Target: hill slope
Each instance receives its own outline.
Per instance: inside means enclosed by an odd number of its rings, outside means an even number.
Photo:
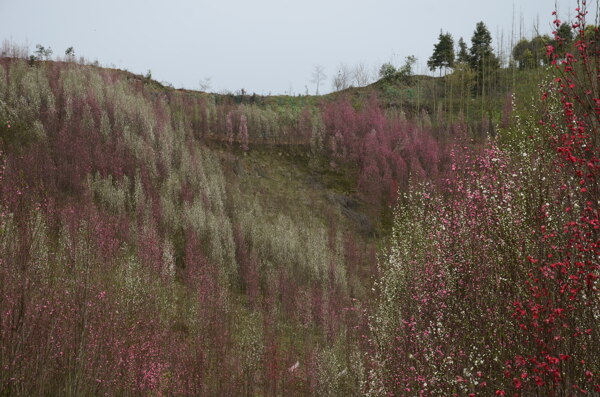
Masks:
[[[437,225],[471,219],[447,208],[469,208],[464,191],[444,190],[449,182],[463,183],[456,175],[457,154],[485,160],[488,138],[497,134],[509,157],[527,142],[528,131],[512,119],[511,87],[518,87],[519,99],[531,96],[541,71],[501,71],[503,82],[485,95],[473,96],[466,70],[440,78],[414,75],[410,82],[387,78],[372,85],[319,97],[271,97],[220,95],[173,89],[127,72],[69,63],[0,59],[0,133],[2,170],[0,181],[0,394],[5,395],[356,395],[366,391],[403,390],[398,373],[419,385],[406,361],[394,359],[400,350],[410,358],[414,340],[405,339],[400,314],[414,309],[414,297],[403,283],[411,281],[427,305],[438,284],[429,274],[467,257],[475,262],[481,251],[458,257],[461,235],[447,244],[455,251],[442,251],[434,241],[444,241]],[[456,197],[458,205],[426,206],[418,186],[437,192],[436,203]],[[412,263],[415,277],[406,281],[403,265]],[[421,269],[438,254],[441,266]],[[398,201],[398,192],[404,193],[394,219],[391,208]],[[472,173],[467,179],[479,189],[480,178]],[[431,360],[432,377],[440,366]],[[418,282],[427,273],[426,286]],[[432,309],[428,314],[446,315]]]
[[[233,104],[219,104],[220,99],[205,94],[173,91],[123,72],[66,63],[43,62],[32,66],[21,60],[2,59],[0,70],[0,133],[3,148],[0,298],[1,321],[0,394],[20,395],[175,394],[242,395],[349,393],[357,390],[360,373],[354,315],[347,310],[353,298],[366,296],[373,270],[377,216],[366,208],[342,172],[320,172],[320,160],[305,151],[280,150],[277,145],[244,152],[239,146],[239,116],[232,122]],[[257,107],[252,110],[262,114],[264,140],[285,133],[272,117],[284,117]],[[284,149],[291,143],[286,137],[279,142]],[[235,121],[235,138],[227,136]],[[345,370],[346,376],[333,376]]]

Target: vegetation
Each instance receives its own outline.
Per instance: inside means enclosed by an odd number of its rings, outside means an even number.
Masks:
[[[600,65],[600,54],[585,37],[585,9],[580,9],[574,26],[577,31],[576,53],[564,59],[549,46],[548,55],[559,77],[543,86],[542,102],[519,110],[513,116],[512,126],[499,132],[499,141],[489,141],[478,152],[459,144],[451,147],[451,171],[440,183],[415,185],[402,196],[396,209],[391,250],[382,264],[382,275],[378,283],[381,299],[369,322],[372,334],[364,339],[370,349],[371,367],[368,392],[375,395],[410,395],[418,391],[426,395],[574,395],[600,392],[597,376],[600,352],[598,342],[599,309],[598,292],[600,238],[598,221],[600,204],[598,130],[600,113],[597,75]]]
[[[431,71],[435,71],[435,69],[440,69],[440,76],[443,68],[446,70],[454,66],[455,57],[454,50],[454,42],[452,36],[448,33],[444,34],[440,32],[438,43],[434,46],[434,50],[433,54],[428,61],[427,64]]]
[[[451,33],[441,33],[428,66],[449,71],[440,77],[414,75],[414,56],[398,69],[388,63],[380,69],[381,80],[365,88],[361,66],[352,71],[341,66],[333,81],[338,92],[322,97],[223,95],[172,89],[145,76],[76,62],[72,46],[63,61],[50,61],[51,52],[40,46],[34,59],[17,48],[2,48],[0,73],[0,395],[193,395],[238,396],[567,395],[600,393],[599,297],[600,109],[598,27],[586,25],[585,6],[569,26],[556,19],[554,35],[521,40],[512,51],[514,63],[504,68],[491,46],[491,36],[483,23],[477,24],[469,49],[461,37],[456,58]],[[312,74],[318,90],[325,78],[322,66]]]

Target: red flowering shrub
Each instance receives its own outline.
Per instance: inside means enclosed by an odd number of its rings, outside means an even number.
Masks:
[[[556,152],[556,157],[552,158],[552,177],[561,184],[549,194],[548,200],[539,206],[533,235],[535,247],[526,258],[530,268],[526,282],[528,294],[514,301],[515,316],[522,333],[514,359],[507,362],[507,372],[516,379],[521,372],[530,374],[513,387],[541,390],[548,395],[561,395],[565,393],[600,391],[600,382],[593,375],[600,371],[598,366],[600,330],[598,323],[599,306],[598,281],[600,274],[600,184],[600,148],[599,144],[600,98],[598,75],[600,68],[600,53],[593,39],[586,35],[586,1],[577,10],[577,16],[572,26],[577,34],[574,53],[558,54],[552,46],[548,46],[548,53],[557,71],[557,76],[543,95],[547,117],[541,123],[549,129],[548,148]],[[562,22],[556,19],[553,24],[558,28]]]

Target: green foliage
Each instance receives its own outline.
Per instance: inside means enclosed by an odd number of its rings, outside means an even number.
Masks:
[[[413,68],[417,60],[416,56],[411,55],[406,57],[404,64],[398,69],[398,76],[401,82],[405,84],[411,84],[413,80],[414,73]]]
[[[469,55],[468,48],[462,37],[461,37],[458,42],[458,52],[456,61],[459,63],[464,63],[468,64],[469,62]]]
[[[564,22],[557,28],[556,32],[556,36],[562,40],[563,44],[567,45],[571,44],[574,38],[574,33],[570,23],[566,22]],[[592,26],[591,24],[590,27]]]
[[[65,51],[65,56],[69,59],[73,59],[75,58],[75,54],[74,47],[72,46],[70,47],[68,47]]]
[[[37,61],[38,60],[48,60],[52,57],[53,51],[50,47],[46,48],[43,46],[37,43],[36,47],[36,51],[35,52]]]
[[[478,22],[475,30],[471,39],[471,46],[469,50],[469,63],[471,68],[479,72],[483,71],[485,69],[489,70],[499,68],[499,61],[494,53],[491,45],[492,41],[491,35],[485,24],[482,22]]]
[[[454,42],[451,34],[449,33],[443,34],[445,33],[440,32],[438,43],[434,45],[434,51],[432,55],[427,62],[427,64],[430,70],[434,71],[439,68],[441,73],[442,68],[446,69],[454,66],[455,57],[454,50]]]
[[[546,47],[550,42],[550,38],[547,36],[536,36],[531,40],[523,39],[518,42],[513,49],[512,54],[520,69],[527,69],[536,68],[548,64],[548,58],[546,54]]]
[[[382,78],[388,79],[394,76],[395,75],[397,71],[395,67],[390,63],[385,63],[380,67],[379,72],[379,77]]]

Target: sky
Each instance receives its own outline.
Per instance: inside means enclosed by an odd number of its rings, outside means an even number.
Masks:
[[[426,65],[441,30],[452,34],[456,43],[461,36],[469,44],[477,21],[485,22],[494,38],[496,49],[501,37],[507,48],[513,31],[515,36],[531,37],[536,28],[543,33],[551,32],[552,11],[555,7],[555,0],[258,0],[100,0],[0,0],[0,39],[28,46],[33,53],[37,44],[52,48],[55,55],[63,55],[66,48],[73,46],[77,57],[82,56],[89,62],[96,60],[102,65],[144,74],[150,70],[154,79],[169,83],[178,88],[199,89],[203,80],[210,79],[210,92],[237,92],[242,89],[249,93],[265,94],[314,94],[316,88],[311,75],[316,65],[322,65],[327,77],[319,92],[331,91],[331,81],[342,63],[352,68],[362,63],[374,76],[381,63],[390,62],[398,68],[410,54],[418,58],[417,73],[427,73]],[[556,0],[562,20],[574,14],[577,0]],[[588,0],[588,8],[595,10],[597,0]]]

